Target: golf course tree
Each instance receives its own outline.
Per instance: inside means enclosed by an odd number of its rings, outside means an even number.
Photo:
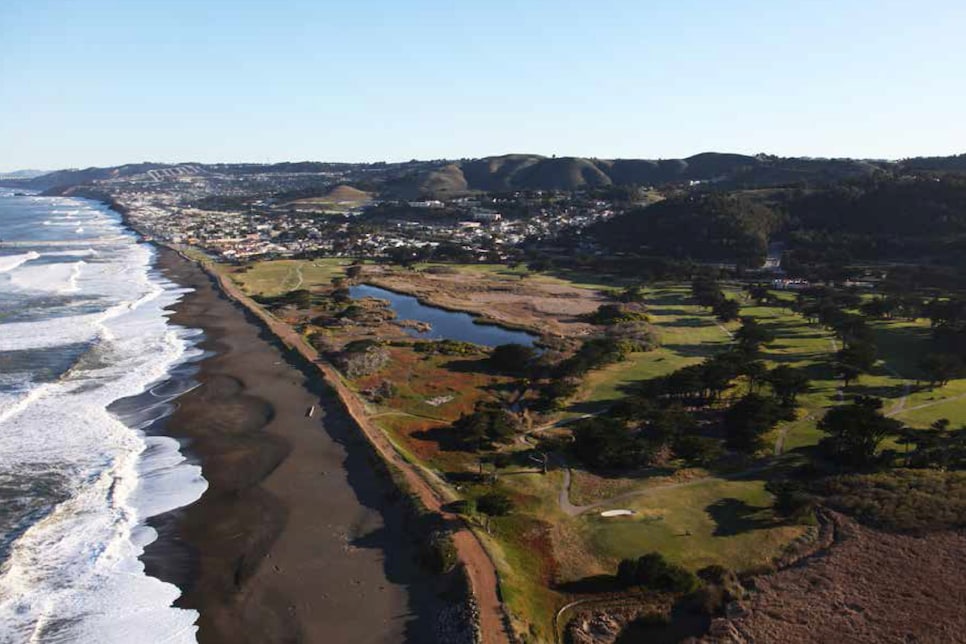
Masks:
[[[476,508],[478,512],[490,516],[507,516],[513,509],[513,501],[507,494],[500,492],[491,492],[481,496],[476,499]]]
[[[476,499],[476,510],[485,517],[485,531],[490,534],[491,518],[505,516],[511,513],[514,507],[513,501],[506,493],[495,491],[483,495]]]
[[[489,365],[496,371],[510,375],[521,376],[526,375],[537,354],[533,347],[512,343],[496,346],[493,350],[488,360]]]
[[[809,390],[810,382],[806,374],[802,371],[786,365],[779,365],[768,372],[766,379],[775,395],[787,409],[796,406],[797,396]]]
[[[930,353],[923,357],[919,364],[920,369],[923,371],[931,386],[936,386],[943,387],[952,379],[962,376],[966,370],[962,359],[955,355],[944,353]]]
[[[722,420],[725,431],[727,444],[730,448],[747,453],[753,453],[763,447],[763,437],[769,431],[783,418],[784,414],[779,401],[772,397],[749,392],[724,412]]]
[[[736,300],[727,298],[716,279],[707,273],[696,276],[693,280],[691,287],[692,297],[698,305],[710,309],[717,319],[722,322],[728,322],[738,319],[740,312],[740,303]]]
[[[568,400],[576,394],[580,388],[580,379],[571,377],[564,377],[562,378],[551,378],[544,384],[540,387],[540,396],[536,402],[536,409],[543,411],[558,411],[564,409]]]
[[[966,324],[966,299],[952,298],[935,298],[925,303],[923,307],[923,313],[930,320],[931,324],[934,328],[950,327],[956,327]]]
[[[768,285],[765,283],[750,283],[743,286],[748,298],[760,305],[764,305],[770,303],[774,299],[771,294]]]
[[[862,303],[859,307],[863,315],[869,318],[880,319],[892,319],[899,318],[913,321],[919,318],[923,312],[923,303],[922,299],[912,295],[891,294],[883,296],[874,297]]]
[[[871,372],[875,365],[877,357],[877,348],[871,340],[863,339],[846,340],[845,346],[837,352],[835,358],[836,370],[847,386],[862,374]]]
[[[723,291],[715,278],[708,274],[701,274],[696,276],[692,281],[691,288],[692,297],[699,306],[710,309],[718,302],[725,299]]]
[[[592,468],[604,470],[630,469],[644,464],[649,456],[650,450],[645,440],[619,420],[602,416],[598,416],[581,420],[573,424],[573,450],[578,459]]]
[[[914,468],[925,468],[943,470],[959,470],[966,469],[966,425],[956,429],[951,429],[949,420],[944,418],[936,421],[927,429],[908,429],[898,442],[915,448],[906,453],[906,466]]]
[[[554,370],[553,377],[559,378],[574,377],[580,377],[592,370],[611,364],[624,361],[632,352],[644,350],[635,340],[604,335],[585,340],[581,346],[574,355],[560,362]]]
[[[510,443],[520,428],[520,422],[514,414],[497,404],[481,401],[476,406],[473,412],[468,414],[462,414],[452,425],[458,439],[462,444],[472,449],[485,449],[497,443]]]
[[[740,303],[736,300],[727,298],[723,298],[714,303],[712,307],[712,312],[719,321],[724,322],[729,322],[738,319],[740,314]]]
[[[741,327],[735,332],[734,337],[738,349],[749,356],[756,356],[760,351],[762,346],[770,343],[775,340],[775,334],[752,317],[743,317]]]
[[[827,435],[820,444],[827,456],[840,466],[854,468],[866,468],[876,463],[879,445],[887,436],[901,433],[903,425],[900,421],[882,415],[882,400],[874,397],[860,396],[854,399],[852,403],[831,408],[818,423],[818,428]]]
[[[637,284],[626,286],[626,287],[616,294],[616,299],[621,302],[628,303],[642,303],[645,299],[643,287]]]
[[[652,552],[635,559],[631,558],[621,560],[618,566],[617,573],[618,582],[625,588],[640,587],[659,592],[686,593],[693,591],[698,585],[698,580],[690,571],[667,561],[659,552]]]
[[[925,314],[930,320],[932,327],[933,340],[934,348],[932,352],[957,356],[962,362],[966,363],[966,299],[941,299],[937,298],[926,303],[924,307]]]

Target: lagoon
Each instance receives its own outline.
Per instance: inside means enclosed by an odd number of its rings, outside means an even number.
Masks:
[[[432,330],[423,332],[409,328],[404,329],[410,336],[422,339],[447,339],[473,343],[479,345],[491,347],[514,343],[532,347],[538,337],[522,331],[518,331],[492,324],[480,323],[477,318],[467,313],[450,311],[422,304],[415,297],[398,293],[370,285],[363,284],[349,287],[350,295],[354,300],[369,297],[387,300],[399,320],[413,320],[430,324]]]

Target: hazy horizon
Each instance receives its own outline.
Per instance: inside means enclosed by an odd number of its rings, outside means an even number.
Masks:
[[[146,5],[109,0],[43,1],[0,7],[0,143],[3,171],[120,165],[144,159],[161,162],[393,161],[491,156],[521,150],[546,155],[610,158],[679,158],[706,151],[795,156],[891,159],[961,153],[966,127],[959,116],[966,105],[966,91],[955,83],[966,57],[959,35],[966,22],[966,6],[949,0],[918,3],[860,1],[784,6],[759,1],[736,4],[605,1],[591,5],[576,2],[488,3],[484,6],[443,5],[427,0],[402,3],[368,0],[350,5],[290,1],[272,5],[205,0]]]

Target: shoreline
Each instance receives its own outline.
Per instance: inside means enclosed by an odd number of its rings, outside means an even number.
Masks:
[[[220,300],[223,315],[229,310],[256,334],[258,339],[275,350],[279,363],[313,386],[314,396],[303,409],[321,402],[322,416],[334,415],[339,421],[339,435],[332,437],[341,445],[358,447],[347,454],[364,460],[383,480],[379,482],[386,525],[394,528],[395,541],[381,546],[387,554],[387,571],[392,560],[406,568],[417,589],[409,595],[417,620],[406,633],[405,641],[431,642],[433,630],[441,642],[507,643],[516,640],[502,601],[498,571],[488,548],[461,517],[443,508],[447,501],[417,465],[410,464],[370,419],[361,400],[344,384],[340,374],[291,328],[277,321],[240,291],[228,278],[166,243],[146,237],[129,219],[129,210],[105,192],[77,187],[56,193],[98,201],[119,215],[123,225],[137,235],[139,243],[149,243],[157,252],[155,267],[175,284],[196,289],[175,306],[171,322],[205,330],[205,339],[197,346],[207,351],[218,345],[209,326],[183,311],[204,291],[209,301]],[[269,621],[276,623],[271,633],[260,634],[245,627],[244,618],[253,616],[242,607],[233,610],[223,599],[242,592],[247,572],[272,554],[259,549],[244,554],[234,563],[197,524],[205,524],[206,510],[215,485],[208,475],[214,455],[198,445],[198,435],[178,426],[183,405],[201,395],[195,390],[178,399],[179,408],[169,421],[164,434],[180,440],[185,457],[200,459],[209,488],[205,496],[191,505],[151,519],[148,523],[157,531],[158,539],[148,546],[141,558],[149,575],[176,584],[183,592],[175,606],[200,610],[198,642],[316,641],[316,637],[285,619],[280,605],[264,605]],[[413,570],[416,553],[433,524],[447,526],[460,564],[451,572],[428,580],[426,572]],[[431,526],[422,525],[414,534],[406,534],[406,525],[430,517]],[[204,553],[212,554],[222,571],[209,572]],[[204,586],[207,578],[220,583],[220,593],[210,594]],[[198,380],[204,384],[203,373],[219,355],[202,360]],[[346,476],[359,475],[359,466],[345,466]],[[373,481],[354,477],[361,489],[371,486]],[[297,617],[294,603],[284,608],[290,618]],[[315,619],[308,626],[325,627],[326,619]],[[385,502],[387,497],[402,501],[389,508]],[[397,551],[407,543],[408,560]],[[322,641],[329,642],[331,633],[319,632]],[[427,616],[435,617],[435,625],[424,624]],[[369,638],[348,641],[383,641]],[[398,636],[385,641],[403,641]]]
[[[157,245],[157,270],[181,286],[195,288],[173,307],[172,323],[205,330],[199,347],[210,353],[198,363],[197,388],[177,398],[178,409],[167,419],[163,434],[180,440],[184,455],[201,463],[209,488],[198,502],[147,521],[158,533],[158,540],[147,547],[143,558],[147,574],[177,585],[183,592],[175,606],[199,610],[198,642],[331,641],[375,642],[434,641],[434,617],[446,608],[438,597],[441,582],[416,565],[416,546],[406,532],[407,514],[392,498],[395,491],[373,465],[367,447],[322,381],[289,364],[273,339],[251,320],[250,314],[225,297],[201,268],[169,249]],[[310,419],[305,412],[313,404],[318,410]]]
[[[471,610],[474,615],[476,635],[472,638],[486,644],[510,642],[512,630],[500,596],[499,574],[486,546],[461,517],[443,508],[451,499],[442,497],[440,491],[427,480],[428,474],[406,460],[382,431],[371,421],[362,402],[344,382],[338,371],[326,361],[292,328],[278,321],[256,304],[225,276],[200,262],[190,261],[205,273],[225,296],[242,308],[296,360],[300,362],[303,368],[322,380],[335,397],[356,431],[368,444],[372,454],[389,474],[397,490],[450,527],[455,548],[469,585]]]

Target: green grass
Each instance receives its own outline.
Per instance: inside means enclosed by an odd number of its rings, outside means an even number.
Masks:
[[[330,286],[333,278],[344,276],[345,267],[351,262],[338,258],[324,258],[311,260],[298,260],[290,259],[261,261],[230,269],[230,275],[248,295],[275,296],[297,289],[310,289],[322,286]]]
[[[904,410],[893,416],[912,427],[926,428],[937,420],[944,418],[950,420],[952,427],[956,428],[966,425],[966,379],[960,379],[951,382],[942,388],[928,389],[911,394],[908,399]]]
[[[684,286],[647,289],[645,293],[649,316],[659,338],[660,346],[653,351],[633,354],[627,360],[593,372],[586,377],[582,394],[569,411],[575,413],[586,410],[588,404],[597,407],[616,401],[625,395],[625,388],[634,382],[660,376],[701,361],[726,347],[731,339],[719,325],[709,311],[691,303],[688,288]]]
[[[737,570],[749,569],[766,564],[781,553],[784,547],[804,531],[802,526],[784,524],[776,520],[771,509],[773,498],[764,488],[764,481],[731,481],[714,479],[677,488],[654,489],[645,495],[623,501],[608,509],[626,508],[637,512],[633,517],[602,518],[598,514],[581,516],[582,528],[590,550],[612,567],[621,559],[638,556],[651,551],[659,551],[672,561],[693,570],[712,564],[718,564]]]
[[[658,550],[673,561],[694,570],[714,563],[740,570],[767,564],[806,529],[802,526],[782,524],[771,512],[773,498],[765,489],[763,480],[731,480],[711,478],[684,484],[626,479],[641,494],[602,509],[633,508],[635,516],[605,519],[594,512],[576,517],[565,516],[557,505],[562,475],[557,471],[546,475],[520,473],[528,467],[513,466],[500,473],[498,485],[518,501],[513,515],[493,521],[493,538],[485,537],[501,575],[501,590],[517,627],[536,641],[549,641],[553,614],[564,599],[550,588],[548,566],[557,566],[562,580],[613,571],[620,559]],[[731,339],[708,311],[692,304],[688,284],[653,286],[645,291],[648,312],[662,345],[654,351],[630,355],[628,360],[588,374],[579,397],[566,413],[571,415],[599,409],[624,396],[628,384],[666,374],[725,349]],[[477,460],[465,452],[439,452],[434,444],[411,438],[416,425],[427,430],[453,418],[479,396],[465,393],[490,383],[478,374],[445,375],[445,359],[437,357],[411,364],[397,355],[392,378],[401,387],[393,408],[423,417],[387,414],[377,420],[409,458],[440,471],[474,469]],[[838,382],[829,363],[837,347],[829,332],[780,307],[751,305],[732,290],[728,295],[742,300],[742,316],[752,316],[775,332],[776,340],[764,349],[763,358],[769,367],[785,364],[805,370],[813,383],[810,391],[799,398],[799,418],[779,427],[771,437],[773,445],[783,434],[785,452],[815,445],[822,437],[816,426],[825,409],[840,402]],[[910,391],[903,410],[896,417],[913,426],[924,427],[939,418],[949,418],[955,427],[966,422],[966,380],[955,381],[940,390],[909,391],[906,384],[919,375],[916,365],[927,345],[930,330],[924,322],[885,321],[872,323],[883,364],[848,389],[846,395],[862,393],[886,397],[886,410],[898,409],[899,401]],[[279,260],[253,264],[250,270],[232,275],[250,294],[273,295],[289,290],[330,284],[332,278],[343,275],[347,260]],[[445,264],[451,271],[511,282],[523,279],[599,290],[618,287],[592,275],[532,273],[523,266]],[[440,409],[426,406],[425,398],[449,392],[462,394]],[[740,395],[742,387],[735,387],[729,395]],[[423,264],[416,267],[425,271],[435,265]],[[723,326],[734,331],[737,322]]]
[[[561,596],[551,588],[553,573],[553,550],[551,533],[554,523],[560,520],[555,495],[562,481],[561,472],[551,472],[546,475],[526,472],[513,465],[501,472],[498,487],[514,499],[515,509],[510,515],[493,519],[491,523],[491,535],[481,535],[499,571],[501,596],[509,608],[514,629],[526,636],[523,641],[548,642],[553,640],[553,618],[556,611],[563,603]],[[478,496],[493,490],[489,485],[478,485],[467,491],[467,496]]]

